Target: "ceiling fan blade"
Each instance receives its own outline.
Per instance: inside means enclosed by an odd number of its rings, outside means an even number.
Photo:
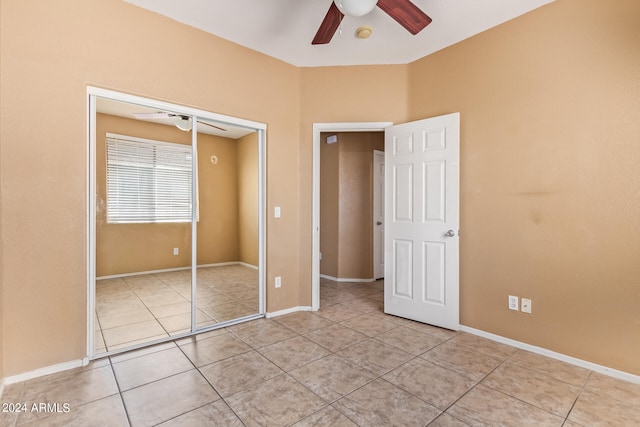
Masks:
[[[137,119],[162,119],[169,118],[175,116],[175,115],[164,112],[157,112],[155,113],[133,113],[133,116]]]
[[[312,45],[329,43],[337,30],[344,16],[332,0],[331,5],[312,42]]]
[[[386,13],[406,29],[412,34],[415,35],[432,22],[432,19],[414,4],[409,0],[378,0],[377,6],[381,8]]]
[[[198,123],[213,127],[221,131],[226,131],[224,132],[228,131],[225,129],[212,124],[198,120]]]

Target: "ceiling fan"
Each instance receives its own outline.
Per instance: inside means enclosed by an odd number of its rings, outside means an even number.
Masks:
[[[184,131],[188,131],[192,129],[191,116],[172,113],[162,112],[161,111],[154,113],[133,113],[133,116],[137,119],[143,120],[156,119],[163,119],[176,118],[175,126]],[[228,131],[225,129],[209,123],[198,120],[197,122],[201,124],[209,126],[217,129],[221,131]]]
[[[331,5],[312,42],[312,45],[329,43],[335,33],[339,27],[342,20],[345,15],[352,16],[362,16],[372,11],[376,5],[411,33],[414,35],[418,33],[433,21],[433,20],[409,0],[333,0]]]

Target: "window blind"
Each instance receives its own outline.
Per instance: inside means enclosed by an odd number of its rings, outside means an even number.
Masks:
[[[107,223],[152,223],[191,222],[192,208],[192,147],[187,145],[145,139],[106,133],[107,182]]]

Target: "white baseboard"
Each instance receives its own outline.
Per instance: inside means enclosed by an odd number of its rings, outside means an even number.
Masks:
[[[251,269],[258,270],[259,268],[259,267],[254,265],[243,262],[239,262],[236,264],[238,264]]]
[[[310,306],[296,306],[298,307],[294,307],[274,312],[267,312],[265,315],[266,318],[271,318],[280,316],[300,311],[312,311],[312,307]]]
[[[188,270],[192,268],[189,266],[185,267],[180,267],[165,269],[153,270],[138,272],[127,273],[104,276],[96,277],[96,280],[102,280],[137,276],[142,275],[163,273]],[[236,265],[242,265],[249,268],[258,269],[258,267],[253,265],[237,261],[231,261],[233,262],[228,262],[205,264],[199,265],[196,267],[198,268],[219,267],[223,266]]]
[[[197,268],[219,267],[225,266],[236,265],[241,264],[242,263],[237,261],[233,261],[231,262],[225,262],[217,263],[205,264],[197,265]],[[190,266],[185,268],[187,270],[191,268]]]
[[[171,272],[187,270],[191,267],[178,267],[176,268],[163,269],[157,270],[153,270],[138,272],[126,273],[118,274],[103,276],[96,277],[96,280],[103,280],[119,278],[128,277],[151,274],[155,274]]]
[[[339,278],[327,275],[322,274],[318,275],[322,278],[338,282],[352,283],[375,282],[376,280],[377,279],[371,278]]]
[[[629,373],[604,366],[543,348],[518,341],[473,328],[461,325],[460,330],[465,332],[485,338],[520,349],[528,351],[590,370],[619,379],[638,384],[640,384],[640,376]]]
[[[88,365],[89,361],[88,357],[83,359],[75,360],[41,368],[20,374],[7,377],[4,380],[4,384],[8,385],[52,374],[76,368]]]

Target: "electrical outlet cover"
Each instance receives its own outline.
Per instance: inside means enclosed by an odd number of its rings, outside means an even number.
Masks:
[[[521,310],[524,314],[525,313],[531,314],[532,310],[532,303],[531,299],[523,298],[522,297],[521,304]]]
[[[517,311],[519,310],[518,297],[516,296],[509,295],[508,298],[508,306],[509,310],[513,310]]]

